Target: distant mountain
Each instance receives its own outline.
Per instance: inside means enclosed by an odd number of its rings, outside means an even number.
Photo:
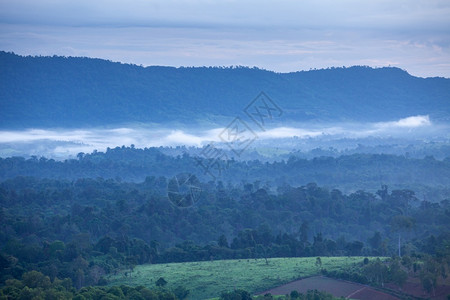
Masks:
[[[55,127],[81,127],[111,125],[136,122],[147,123],[179,123],[189,125],[212,123],[225,126],[221,121],[241,114],[244,108],[263,90],[283,111],[283,121],[387,121],[420,114],[429,114],[432,120],[450,121],[450,79],[440,78],[417,78],[398,68],[374,68],[364,67],[336,68],[288,73],[279,73],[253,68],[234,68],[202,67],[198,68],[146,67],[111,62],[106,60],[74,57],[25,57],[0,51],[0,128]]]

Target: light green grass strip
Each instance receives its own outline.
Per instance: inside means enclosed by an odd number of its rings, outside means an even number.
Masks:
[[[166,287],[170,289],[179,286],[183,286],[190,290],[189,299],[207,299],[220,296],[222,291],[230,291],[234,289],[243,289],[253,293],[266,290],[299,278],[316,275],[320,271],[316,265],[316,256],[306,258],[271,258],[267,265],[264,259],[256,259],[226,260],[146,265],[136,266],[132,274],[125,277],[125,272],[107,277],[110,285],[119,285],[123,284],[133,286],[143,285],[151,288],[155,288],[155,281],[162,276],[168,283]],[[322,267],[330,271],[347,269],[356,263],[361,263],[365,257],[321,257]]]

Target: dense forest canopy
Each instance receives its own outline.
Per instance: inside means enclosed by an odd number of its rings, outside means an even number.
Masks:
[[[356,154],[334,157],[324,156],[308,159],[298,157],[295,153],[286,160],[265,162],[256,159],[248,161],[229,160],[220,162],[220,166],[209,172],[208,166],[210,159],[185,153],[178,156],[177,152],[183,152],[181,147],[174,155],[169,155],[170,151],[163,148],[150,148],[140,149],[132,147],[117,147],[103,152],[96,151],[89,154],[79,153],[78,158],[63,161],[34,157],[26,159],[20,157],[0,158],[0,179],[4,180],[18,176],[32,176],[42,178],[49,178],[75,180],[79,178],[91,178],[120,179],[125,181],[142,182],[149,176],[160,176],[171,177],[181,173],[192,173],[205,182],[217,180],[232,184],[249,183],[257,181],[273,190],[282,185],[300,186],[312,182],[325,186],[351,192],[362,189],[375,192],[381,185],[388,184],[391,188],[415,190],[421,200],[436,201],[444,200],[448,195],[448,184],[450,180],[450,159],[437,160],[430,155],[422,159],[410,158],[403,156],[375,154]]]
[[[285,162],[263,163],[256,161],[232,161],[232,174],[218,180],[189,174],[190,183],[194,184],[197,192],[183,204],[171,200],[170,191],[174,184],[174,178],[182,178],[179,172],[197,169],[195,158],[188,155],[175,157],[163,154],[157,149],[118,148],[101,153],[80,154],[78,160],[56,161],[43,158],[5,158],[0,160],[2,179],[0,186],[0,230],[2,280],[25,278],[30,270],[35,270],[51,278],[69,278],[76,288],[94,284],[105,284],[104,276],[125,268],[131,271],[136,264],[207,260],[282,257],[360,255],[371,256],[393,256],[400,252],[414,261],[423,259],[424,254],[446,260],[448,254],[450,211],[450,200],[444,190],[448,189],[448,159],[441,161],[430,158],[420,160],[388,155],[356,155],[336,158],[324,157],[311,160],[292,158]],[[360,190],[345,193],[338,188],[327,188],[311,181],[304,184],[291,185],[286,178],[300,176],[325,180],[322,174],[331,174],[334,182],[340,177],[351,182],[360,177],[363,184],[375,165],[389,171],[391,180],[413,173],[410,168],[419,168],[416,172],[430,180],[428,199],[418,198],[410,177],[406,180],[412,188],[392,188],[387,180],[372,192]],[[352,279],[363,282],[371,281],[370,276],[362,274]],[[278,177],[286,179],[280,182],[268,180]],[[329,276],[351,276],[333,273]]]
[[[166,282],[162,277],[155,281],[156,290],[148,287],[106,286],[110,275],[132,276],[135,265],[232,259],[263,260],[268,266],[270,258],[315,257],[316,273],[380,287],[389,282],[402,287],[409,276],[420,280],[424,290],[431,295],[441,282],[445,282],[450,265],[450,163],[447,124],[450,113],[450,80],[442,78],[417,78],[398,68],[351,67],[288,73],[279,73],[253,68],[237,67],[227,68],[213,67],[191,68],[145,67],[89,58],[20,56],[0,51],[0,127],[7,138],[1,141],[0,174],[0,297],[27,298],[126,299],[185,299],[190,292],[181,285],[171,291],[164,289]],[[84,141],[57,139],[71,131],[83,129],[93,142],[106,132],[136,133],[134,129],[116,127],[123,124],[159,125],[137,136],[145,142],[144,134],[155,134],[155,139],[165,136],[157,130],[176,128],[199,128],[196,134],[229,124],[261,90],[276,100],[277,112],[284,117],[273,124],[280,133],[293,123],[310,122],[312,135],[262,138],[239,154],[225,141],[218,145],[225,155],[219,158],[203,155],[211,144],[203,146],[147,147],[104,147],[102,151],[90,150],[56,160],[42,153],[55,153],[55,148],[93,146]],[[321,268],[321,256],[361,256],[361,261],[351,269],[331,271]],[[247,290],[222,292],[221,299],[251,299]],[[320,133],[320,125],[349,122],[334,135],[332,126]],[[305,297],[331,300],[331,295],[311,290]],[[365,127],[350,137],[345,134],[355,123]],[[309,131],[298,126],[293,132]],[[54,133],[53,139],[45,137],[46,133]],[[269,128],[259,128],[266,134]]]
[[[340,300],[344,299],[385,300],[450,300],[450,0],[418,0],[408,5],[384,0],[345,1],[333,6],[329,1],[231,1],[141,0],[100,2],[96,1],[0,1],[0,275],[0,300],[188,300]]]

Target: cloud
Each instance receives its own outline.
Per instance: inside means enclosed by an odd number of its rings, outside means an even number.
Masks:
[[[133,144],[138,148],[168,146],[190,146],[201,147],[213,142],[220,147],[227,147],[218,136],[225,128],[216,128],[208,130],[188,129],[183,130],[177,129],[170,129],[152,126],[153,127],[134,127],[106,129],[51,130],[39,129],[33,129],[21,131],[0,131],[0,156],[4,156],[12,150],[29,149],[23,153],[33,155],[45,155],[53,157],[66,157],[73,156],[80,152],[90,152],[94,150],[104,151],[107,147],[126,146]],[[442,128],[432,123],[427,115],[420,115],[389,122],[373,123],[313,125],[305,124],[301,126],[289,127],[290,126],[272,128],[265,131],[256,131],[257,138],[255,146],[258,142],[273,144],[282,147],[279,141],[296,139],[305,140],[314,140],[318,141],[322,139],[335,140],[344,138],[393,137],[403,138],[428,137],[431,133],[448,137],[448,128]],[[295,141],[289,144],[296,146]]]
[[[385,122],[376,124],[376,127],[378,127],[382,129],[389,128],[414,128],[428,126],[432,125],[428,115],[420,115],[418,116],[413,116],[401,119],[397,121],[393,122]]]
[[[0,0],[0,16],[4,23],[22,23],[38,25],[83,26],[124,26],[133,27],[137,26],[168,27],[222,27],[272,28],[276,27],[287,28],[308,28],[312,29],[323,28],[353,28],[357,26],[367,29],[387,28],[392,30],[397,28],[422,30],[450,24],[447,17],[450,10],[450,4],[444,0],[439,1],[419,0],[412,1],[400,0],[396,1],[380,0],[365,2],[354,0],[341,0],[338,6],[333,0],[312,1],[314,0],[279,0],[276,4],[270,0],[249,0],[245,1],[229,0],[220,1],[206,0],[156,0],[152,1],[140,0],[123,1],[117,0],[78,1],[62,0],[57,1],[51,0]]]
[[[188,146],[195,146],[199,147],[201,146],[203,142],[205,142],[204,138],[190,134],[187,134],[180,130],[175,130],[170,133],[162,142],[163,144],[170,145],[180,145],[180,144]]]
[[[325,131],[322,130],[306,129],[287,127],[279,127],[277,128],[271,129],[264,132],[261,132],[257,133],[259,138],[264,139],[271,139],[290,138],[295,136],[298,137],[316,137],[324,134]]]

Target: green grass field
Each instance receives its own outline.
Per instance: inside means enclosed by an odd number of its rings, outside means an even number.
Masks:
[[[127,285],[136,286],[141,285],[153,288],[157,279],[163,277],[168,283],[166,287],[170,289],[179,286],[183,286],[190,290],[189,299],[207,299],[220,296],[222,291],[230,291],[234,289],[243,289],[253,293],[266,290],[299,278],[312,276],[319,273],[319,269],[316,265],[316,256],[306,258],[271,258],[267,265],[264,259],[257,259],[226,260],[180,263],[142,265],[136,266],[131,275],[125,276],[125,272],[107,277],[110,285]],[[364,257],[321,257],[322,267],[328,271],[343,270],[363,261]]]

